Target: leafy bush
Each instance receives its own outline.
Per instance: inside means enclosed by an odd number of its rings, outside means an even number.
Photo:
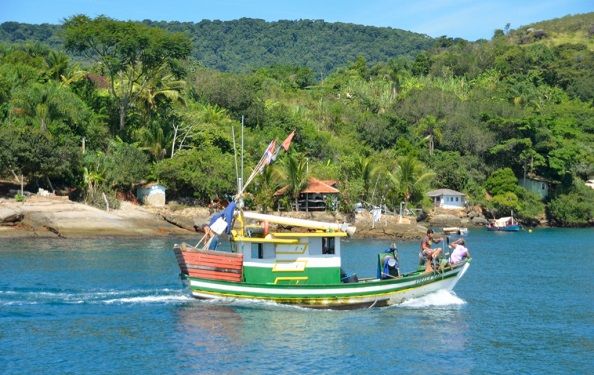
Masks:
[[[120,206],[120,201],[116,197],[115,192],[107,190],[98,189],[98,190],[89,191],[86,195],[85,200],[86,203],[95,207],[105,210],[108,208],[105,201],[107,199],[108,204],[110,209],[118,209]],[[105,193],[105,197],[103,196]]]
[[[133,145],[122,142],[116,140],[111,142],[102,162],[103,169],[105,172],[105,182],[111,187],[125,190],[130,189],[132,185],[147,177],[150,170],[149,161],[147,155]]]
[[[549,220],[556,225],[565,226],[585,226],[594,223],[594,191],[584,185],[583,181],[578,179],[569,193],[561,195],[549,203],[548,210]]]
[[[155,165],[154,174],[169,190],[173,196],[193,196],[206,205],[214,197],[226,197],[235,193],[236,188],[232,155],[222,153],[218,148],[208,146],[201,149],[182,150],[177,153],[174,158],[164,160]]]
[[[490,177],[486,180],[485,187],[491,194],[496,195],[504,194],[508,192],[516,193],[518,189],[518,180],[511,168],[502,168],[493,172]]]

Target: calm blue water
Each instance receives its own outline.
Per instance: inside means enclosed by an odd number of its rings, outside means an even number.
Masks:
[[[467,244],[475,260],[456,289],[456,295],[442,293],[409,302],[402,306],[358,311],[314,311],[296,308],[247,304],[235,305],[197,301],[188,297],[178,278],[178,270],[171,246],[177,239],[137,240],[0,240],[0,374],[76,374],[85,373],[118,374],[271,374],[393,374],[486,374],[594,374],[594,230],[541,229],[531,233],[493,233],[472,229]],[[375,274],[376,252],[387,247],[390,242],[353,240],[344,244],[345,268],[362,276]],[[399,244],[402,262],[409,269],[416,267],[417,242]]]

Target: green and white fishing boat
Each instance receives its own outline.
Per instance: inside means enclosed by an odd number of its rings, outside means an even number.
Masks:
[[[345,225],[282,217],[238,210],[235,214],[235,222],[239,224],[230,233],[231,252],[205,250],[183,244],[174,248],[182,272],[181,276],[190,289],[194,297],[204,299],[249,299],[316,308],[333,309],[344,309],[398,304],[405,300],[425,295],[443,289],[451,291],[469,267],[470,259],[457,264],[437,266],[433,272],[427,273],[422,270],[401,274],[399,269],[397,252],[378,253],[377,278],[358,278],[354,276],[345,276],[341,271],[341,240],[354,232],[354,228]],[[304,229],[300,232],[265,232],[271,224]],[[259,224],[248,224],[249,220]]]
[[[440,290],[452,290],[470,265],[470,258],[452,266],[447,261],[434,265],[432,272],[425,272],[425,268],[401,274],[397,250],[378,253],[376,277],[360,278],[354,275],[348,276],[342,272],[341,250],[341,240],[355,233],[355,228],[347,224],[322,222],[244,211],[242,207],[242,194],[249,182],[267,165],[276,158],[279,150],[273,140],[244,186],[238,181],[238,194],[225,210],[212,218],[206,234],[196,247],[184,244],[174,246],[182,278],[189,287],[193,296],[202,299],[254,300],[326,309],[345,309],[398,304],[405,300],[425,295]],[[231,251],[208,250],[214,238],[210,236],[211,230],[218,235],[227,234]],[[292,134],[281,145],[287,151]]]

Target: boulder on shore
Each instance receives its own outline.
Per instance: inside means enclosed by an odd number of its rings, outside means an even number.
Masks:
[[[488,224],[489,222],[485,217],[481,216],[476,216],[471,219],[471,223],[476,226],[483,226]]]
[[[22,221],[23,217],[23,214],[21,210],[17,208],[0,207],[0,225],[13,225],[18,222]]]
[[[429,223],[433,226],[440,226],[444,227],[453,226],[460,226],[462,225],[462,221],[460,217],[454,215],[448,214],[439,214],[430,218]]]

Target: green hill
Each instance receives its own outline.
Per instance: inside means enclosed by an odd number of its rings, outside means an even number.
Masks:
[[[571,43],[572,44],[583,44],[587,45],[589,50],[594,51],[594,12],[574,15],[568,15],[564,17],[539,22],[520,27],[509,34],[513,40],[520,44],[542,43],[551,46]]]
[[[309,67],[318,74],[325,74],[361,55],[370,63],[385,61],[398,56],[413,57],[420,52],[429,49],[433,44],[433,39],[425,35],[392,28],[366,26],[342,23],[331,23],[320,20],[307,20],[268,22],[258,19],[243,18],[238,20],[228,21],[172,22],[143,21],[144,23],[171,31],[185,32],[191,36],[193,44],[192,55],[207,67],[225,71],[248,71],[254,68],[273,65],[292,65]],[[0,25],[0,41],[12,42],[37,41],[49,44],[52,48],[62,48],[62,42],[60,34],[61,26],[45,24],[35,25],[12,22],[6,22]]]

